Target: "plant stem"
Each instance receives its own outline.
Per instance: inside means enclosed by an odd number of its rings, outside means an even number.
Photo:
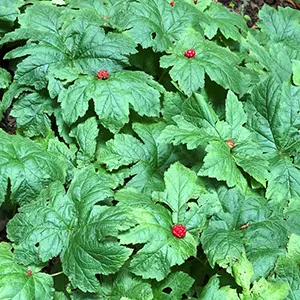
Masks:
[[[165,68],[161,74],[160,78],[159,78],[158,82],[159,84],[167,72],[167,68],[166,70]]]
[[[59,276],[59,275],[63,274],[63,271],[58,272],[53,274],[50,274],[50,276],[55,277],[55,276]]]

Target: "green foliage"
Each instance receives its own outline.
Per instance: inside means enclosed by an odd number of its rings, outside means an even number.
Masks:
[[[151,300],[179,299],[290,300],[300,299],[300,74],[300,12],[289,8],[264,6],[259,13],[258,30],[248,28],[243,17],[210,0],[122,0],[23,0],[1,0],[0,5],[0,120],[0,182],[0,299]],[[6,128],[16,118],[16,133]],[[186,50],[195,50],[192,58],[185,55]]]
[[[54,294],[53,281],[52,277],[44,273],[39,272],[41,268],[35,266],[26,268],[25,266],[17,264],[14,260],[14,256],[12,252],[11,253],[12,248],[10,244],[2,242],[0,245],[0,294],[3,299],[36,299],[40,298],[47,299],[52,299]],[[28,274],[28,271],[32,272],[32,274]]]
[[[247,85],[247,80],[241,76],[241,73],[237,67],[242,61],[232,52],[227,49],[219,46],[215,43],[205,40],[201,34],[193,31],[188,31],[176,45],[176,46],[169,49],[171,55],[166,56],[162,56],[160,63],[162,68],[167,68],[171,66],[170,75],[174,81],[178,81],[179,86],[185,94],[189,95],[199,89],[204,87],[204,75],[207,73],[210,78],[225,88],[241,94],[245,92]],[[197,55],[193,58],[187,58],[182,54],[189,49],[194,49]]]
[[[44,187],[57,180],[64,182],[66,173],[66,166],[62,157],[50,151],[46,151],[41,145],[21,136],[10,136],[0,129],[0,183],[1,181],[0,204],[4,201],[8,184],[10,187],[9,192],[11,201],[21,204],[34,200]]]
[[[172,265],[179,265],[183,263],[185,259],[196,255],[197,238],[201,229],[201,225],[204,221],[199,214],[200,209],[193,205],[187,213],[189,199],[198,197],[201,187],[195,173],[187,169],[177,162],[169,168],[165,175],[165,182],[166,188],[164,192],[159,192],[154,194],[153,200],[149,197],[131,189],[121,191],[116,194],[116,199],[120,202],[119,207],[125,207],[130,206],[133,216],[138,225],[132,229],[127,233],[121,234],[120,239],[122,244],[146,244],[143,248],[134,255],[130,265],[132,272],[145,278],[154,278],[159,281],[165,278],[171,270]],[[172,225],[184,223],[187,228],[191,230],[184,239],[179,239],[173,236],[171,231]],[[158,203],[163,203],[168,206],[168,209]]]

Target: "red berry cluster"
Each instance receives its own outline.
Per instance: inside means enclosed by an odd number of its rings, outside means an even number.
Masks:
[[[184,54],[187,58],[191,58],[195,57],[196,53],[194,49],[190,49],[186,50]]]
[[[103,80],[107,79],[109,76],[109,74],[107,70],[100,70],[97,74],[97,78]]]
[[[235,144],[233,140],[231,139],[230,139],[226,141],[227,146],[231,149],[233,149],[235,146]]]
[[[27,268],[26,273],[27,275],[31,276],[32,275],[32,271],[28,269]]]
[[[186,235],[186,227],[183,225],[179,224],[172,226],[172,232],[173,236],[177,237],[178,238],[184,238]]]
[[[173,8],[175,5],[175,1],[171,1],[170,4]]]

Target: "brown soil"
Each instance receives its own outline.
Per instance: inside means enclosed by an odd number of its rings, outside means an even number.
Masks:
[[[258,13],[261,8],[264,4],[267,4],[276,8],[279,6],[285,7],[288,6],[295,9],[300,9],[300,5],[296,3],[292,0],[265,0],[267,1],[259,0],[255,0],[251,1],[247,0],[221,0],[217,1],[217,2],[221,3],[232,11],[234,11],[244,16],[248,16],[251,18],[250,19],[247,23],[249,27],[253,27],[259,19],[258,17]]]
[[[0,122],[0,128],[7,132],[7,133],[11,134],[15,134],[16,132],[16,119],[10,115],[11,108],[10,107],[3,115],[3,117],[1,121]]]

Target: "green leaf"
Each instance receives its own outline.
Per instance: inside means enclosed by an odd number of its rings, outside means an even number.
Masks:
[[[126,28],[129,28],[128,33],[135,41],[143,46],[143,48],[153,47],[154,50],[162,52],[172,46],[174,41],[178,41],[179,39],[193,23],[196,17],[196,11],[193,11],[189,5],[183,1],[178,1],[173,8],[168,1],[152,0],[139,0],[131,4],[131,9]]]
[[[134,190],[127,190],[121,191],[116,194],[116,199],[121,202],[117,206],[129,208],[138,224],[128,232],[123,233],[119,237],[122,244],[146,244],[134,255],[130,265],[130,269],[134,274],[139,275],[146,279],[149,278],[154,278],[159,281],[165,278],[170,272],[173,265],[181,265],[188,257],[196,255],[196,249],[200,228],[199,223],[195,225],[195,220],[189,216],[186,212],[188,205],[189,198],[195,197],[195,189],[201,190],[201,186],[196,183],[196,175],[186,168],[176,163],[169,168],[165,175],[166,190],[162,193],[157,193],[154,200],[166,203],[177,211],[171,213],[169,209],[162,205],[154,202],[151,198]],[[179,223],[176,222],[180,222],[186,226],[187,230],[186,236],[182,238],[178,238],[172,235],[172,226]],[[178,178],[174,183],[169,180],[176,177],[185,179],[182,184]],[[188,177],[192,183],[187,183]],[[176,200],[171,199],[173,194]],[[189,228],[193,229],[190,234]],[[186,189],[183,184],[187,184]],[[180,189],[184,190],[180,194]],[[197,215],[200,215],[200,210]]]
[[[152,290],[150,284],[143,281],[138,277],[133,276],[128,270],[124,270],[126,271],[120,272],[117,277],[113,282],[111,293],[108,296],[113,300],[118,300],[123,297],[127,297],[130,299],[135,300],[142,299],[149,300],[153,299],[153,295]]]
[[[230,38],[237,41],[241,41],[242,37],[241,33],[244,35],[248,30],[246,23],[243,17],[235,13],[230,12],[227,8],[222,5],[218,3],[212,3],[206,11],[205,9],[205,16],[204,21],[206,24],[205,28],[204,33],[210,40],[216,35],[218,30],[223,34],[225,38],[229,39]]]
[[[54,296],[54,300],[68,300],[67,296],[62,292],[55,292]],[[64,1],[62,0],[55,0],[58,1]]]
[[[159,142],[171,143],[174,145],[187,144],[187,149],[192,150],[190,149],[195,149],[199,146],[207,143],[211,141],[213,137],[204,129],[195,126],[189,122],[188,122],[181,116],[175,116],[172,121],[176,122],[176,126],[174,125],[170,125],[165,128],[159,138]]]
[[[67,182],[70,182],[73,177],[75,169],[75,154],[77,151],[77,149],[75,145],[71,145],[70,148],[65,144],[64,143],[59,141],[58,138],[54,138],[56,139],[50,139],[48,142],[48,147],[47,149],[52,152],[56,152],[64,158],[66,162],[67,168]]]
[[[105,164],[109,170],[119,169],[119,167],[133,165],[130,169],[130,174],[134,176],[128,183],[127,186],[150,193],[154,190],[163,190],[163,173],[174,159],[172,159],[173,147],[160,142],[158,138],[165,125],[161,123],[155,124],[145,124],[133,123],[133,129],[143,142],[142,142],[133,136],[128,134],[116,134],[113,139],[108,141],[104,147],[100,148],[98,155],[97,154],[99,162]]]
[[[287,233],[284,222],[279,219],[269,217],[268,219],[261,222],[257,222],[252,224],[250,223],[249,227],[244,232],[244,241],[247,257],[252,264],[254,269],[254,275],[253,280],[261,277],[266,277],[274,268],[277,260],[279,256],[285,254],[285,248],[288,242]]]
[[[229,286],[221,287],[220,289],[220,281],[217,276],[217,275],[212,276],[209,281],[206,285],[202,291],[199,299],[204,300],[214,300],[223,299],[234,300],[238,300],[239,298],[235,290],[232,289],[231,290]]]
[[[290,199],[287,206],[284,210],[284,213],[287,225],[288,230],[292,233],[297,233],[295,234],[300,235],[300,224],[298,216],[299,216],[300,211],[300,207],[299,203],[298,198],[294,198]]]
[[[55,6],[48,2],[40,2],[42,3],[37,3],[27,8],[25,12],[19,18],[19,23],[23,29],[24,28],[31,30],[35,29],[43,32],[49,34],[54,34],[58,33],[59,28],[63,25],[63,15],[62,15],[65,10],[59,9]],[[34,35],[34,30],[33,33]]]
[[[226,120],[231,126],[233,131],[237,131],[245,124],[247,120],[247,116],[243,108],[243,103],[240,101],[238,99],[231,91],[229,91],[226,100]]]
[[[235,279],[237,284],[247,291],[250,289],[251,279],[254,273],[253,267],[249,260],[247,259],[245,255],[243,255],[243,256],[239,258],[237,262],[234,263],[232,267],[233,273]]]
[[[263,153],[254,139],[252,134],[242,128],[240,130],[240,134],[242,137],[243,141],[236,140],[237,146],[232,150],[232,155],[237,165],[243,169],[247,173],[260,183],[265,187],[266,185],[266,180],[269,175],[268,171],[269,167],[269,164],[266,157]],[[255,161],[255,164],[252,162]]]
[[[278,282],[287,282],[289,285],[289,294],[287,298],[285,298],[289,300],[296,299],[300,296],[300,278],[299,274],[300,268],[299,269],[300,255],[300,236],[292,234],[289,241],[288,246],[288,251],[286,257],[281,257],[278,259],[275,272],[276,272],[276,277]]]
[[[238,259],[242,256],[244,249],[241,238],[241,232],[237,231],[231,230],[225,222],[220,220],[221,221],[210,221],[208,228],[203,231],[201,238],[201,242],[205,253],[212,268],[216,263],[223,267],[227,267],[227,264],[232,264]]]
[[[54,153],[45,150],[37,143],[30,141],[29,139],[18,136],[14,136],[7,134],[0,130],[0,178],[2,191],[1,194],[6,194],[7,180],[10,179],[11,183],[11,193],[10,197],[12,201],[16,201],[20,204],[33,201],[44,187],[57,180],[64,183],[66,172],[66,165],[62,157]]]
[[[290,7],[285,8],[279,7],[278,11],[273,8],[269,6],[265,5],[259,12],[259,18],[262,20],[259,24],[259,26],[263,32],[268,34],[270,37],[270,43],[280,43],[284,47],[290,47],[298,51],[298,45],[297,41],[300,37],[300,26],[298,21],[300,16],[299,11],[289,8]],[[280,24],[280,26],[277,25]]]
[[[292,67],[291,58],[289,52],[285,49],[279,44],[272,44],[267,48],[265,47],[258,41],[249,33],[246,40],[242,42],[248,50],[249,54],[249,57],[253,57],[255,60],[254,70],[257,72],[257,60],[262,67],[272,74],[272,77],[276,78],[279,81],[283,82],[288,81],[290,77],[292,72]],[[261,71],[256,75],[260,75],[259,73],[264,73]],[[248,64],[247,66],[251,68]]]
[[[300,84],[300,60],[293,60],[292,68],[293,70],[293,81],[295,85],[299,86]]]
[[[34,92],[36,93],[27,94],[19,98],[17,102],[15,103],[11,112],[11,115],[16,118],[18,130],[19,130],[25,135],[29,137],[38,136],[40,135],[45,137],[51,129],[51,122],[48,116],[52,114],[53,111],[52,106],[52,102],[50,98],[46,97],[41,94]]]
[[[105,163],[109,170],[117,169],[122,166],[130,165],[130,164],[138,162],[145,154],[145,152],[143,148],[143,144],[137,139],[131,135],[125,134],[116,134],[113,139],[107,142],[105,147],[101,148],[99,152],[98,157],[101,163]]]
[[[24,3],[24,1],[22,0],[2,0],[1,3],[1,10],[0,20],[3,21],[7,21],[14,22],[17,17],[19,13],[18,7],[22,6]]]
[[[160,92],[164,91],[163,87],[154,81],[152,77],[142,72],[123,71],[113,74],[108,80],[104,81],[98,80],[94,82],[94,88],[93,95],[95,103],[95,110],[99,117],[102,124],[113,132],[119,131],[129,120],[129,103],[139,115],[152,117],[159,115],[160,103]]]
[[[177,115],[180,115],[182,110],[182,106],[185,100],[185,98],[181,95],[178,93],[165,92],[164,95],[162,113],[164,118],[168,123],[171,122],[172,122],[172,118]]]
[[[80,17],[86,19],[90,23],[94,23],[95,25],[110,26],[119,30],[125,27],[128,22],[128,16],[132,13],[128,1],[116,0],[105,0],[101,1],[91,0],[87,0],[83,2],[79,0],[65,0],[68,2],[68,6],[77,9],[72,11],[76,18]]]
[[[74,35],[75,41],[74,39],[75,44],[71,50],[72,56],[72,60],[76,69],[81,73],[86,74],[96,75],[99,70],[106,69],[110,72],[120,71],[121,69],[129,64],[127,56],[136,53],[136,44],[126,34],[112,33],[105,34],[105,31],[97,25],[93,26],[87,26],[86,24],[80,25],[76,22],[73,29],[73,23],[70,23],[70,35]],[[76,39],[80,40],[80,44],[76,43]],[[69,31],[69,28],[65,29]]]
[[[0,89],[4,89],[8,87],[11,81],[11,76],[9,72],[4,69],[0,67]]]
[[[287,257],[292,259],[298,263],[300,260],[300,236],[298,235],[292,234],[289,239]]]
[[[170,274],[166,279],[159,283],[156,283],[153,288],[154,299],[159,300],[171,300],[182,299],[182,295],[188,291],[194,283],[194,279],[185,273],[183,272],[177,272]],[[168,288],[172,290],[171,291],[170,293],[166,293],[165,294],[164,289]]]
[[[252,299],[259,299],[266,300],[270,299],[279,300],[285,300],[288,294],[289,290],[289,285],[286,283],[278,283],[268,282],[266,279],[262,278],[259,281],[254,283],[252,290]]]
[[[70,132],[70,136],[75,137],[77,142],[79,146],[79,151],[77,154],[77,162],[79,166],[85,165],[90,163],[90,162],[94,160],[94,157],[96,149],[96,137],[97,139],[99,133],[97,120],[93,117],[94,118],[87,119],[84,123],[80,124],[76,127]]]
[[[124,299],[139,300],[139,299],[152,300],[153,296],[151,285],[147,282],[129,272],[128,269],[128,263],[126,263],[120,270],[116,275],[113,275],[102,277],[101,289],[95,294],[83,293],[79,290],[72,292],[72,299],[75,300],[90,300],[94,299],[103,300],[107,299],[116,300]]]
[[[10,244],[2,242],[0,245],[0,295],[1,299],[42,299],[49,300],[53,299],[54,294],[53,281],[52,277],[47,274],[43,273],[39,273],[39,269],[35,267],[29,267],[27,268],[21,265],[17,264],[14,260],[14,256],[12,252],[12,248]],[[29,270],[33,273],[29,276],[25,271]]]
[[[183,116],[177,115],[173,116],[173,120],[176,125],[171,125],[166,127],[163,131],[158,140],[161,142],[173,143],[175,145],[186,144],[188,149],[194,149],[201,145],[204,145],[219,136],[215,128],[215,124],[218,119],[218,117],[211,106],[207,103],[201,95],[195,93],[195,97],[191,97],[185,101],[180,110],[179,115],[183,109]]]
[[[194,97],[191,97],[186,100],[183,106],[183,115],[185,119],[186,119],[195,125],[203,127],[210,127],[214,129],[215,125],[215,124],[219,119],[211,104],[205,100],[203,96],[199,94],[194,94]]]
[[[206,148],[207,154],[204,159],[204,164],[198,174],[202,176],[206,176],[220,180],[226,181],[227,185],[230,187],[237,185],[243,188],[248,184],[245,179],[236,165],[233,157],[231,156],[230,149],[226,144],[218,141],[212,141]]]
[[[283,253],[284,242],[286,235],[286,231],[280,222],[268,221],[272,211],[269,209],[265,198],[256,194],[249,192],[240,192],[237,188],[229,189],[224,186],[220,187],[204,194],[200,199],[204,197],[210,199],[210,203],[218,204],[208,225],[204,230],[201,237],[201,241],[203,249],[212,267],[216,263],[225,268],[233,265],[236,261],[242,258],[246,250],[247,257],[253,265],[255,274],[258,273],[258,276],[264,276],[265,273],[261,274],[263,268],[274,267],[276,259],[280,253]],[[270,255],[272,262],[265,262],[266,258],[264,254]],[[270,241],[270,236],[275,239]],[[253,259],[248,258],[253,255]],[[246,244],[246,249],[243,245]]]
[[[234,140],[235,146],[232,150],[222,141],[212,141],[206,148],[206,152],[208,153],[204,159],[204,164],[198,174],[203,176],[207,176],[226,181],[227,185],[230,187],[237,185],[243,188],[246,186],[246,181],[238,166],[240,167],[263,185],[265,186],[266,179],[268,176],[267,167],[268,169],[268,164],[257,144],[251,140],[251,135],[248,131],[241,127],[238,131],[232,131],[232,133],[238,132],[239,136]],[[220,122],[217,126],[220,125],[220,129],[224,128],[225,124]],[[254,159],[257,164],[252,164]],[[227,135],[227,139],[231,136]]]
[[[15,258],[20,262],[26,265],[31,264],[38,264],[39,261],[46,262],[50,259],[58,255],[63,249],[65,241],[69,239],[70,232],[68,229],[72,226],[68,226],[76,215],[71,200],[64,196],[64,189],[59,183],[55,183],[50,186],[48,194],[42,193],[38,203],[35,201],[33,205],[23,206],[21,210],[23,214],[17,214],[10,222],[7,227],[9,238],[16,243],[15,250]],[[52,215],[55,216],[55,222],[45,222],[45,220],[50,219]],[[46,200],[46,196],[55,198],[52,201]],[[17,228],[23,228],[20,230]]]
[[[99,283],[95,275],[100,273],[105,275],[117,272],[133,251],[119,244],[116,239],[111,240],[108,238],[102,241],[92,240],[88,236],[91,231],[96,233],[95,226],[101,227],[106,225],[106,223],[115,224],[115,222],[121,222],[119,213],[114,210],[109,210],[101,214],[94,220],[88,220],[87,227],[82,230],[71,235],[69,240],[70,246],[63,252],[62,260],[64,273],[68,276],[73,285],[79,288],[83,291],[88,291],[93,292],[100,288]],[[105,230],[105,233],[101,233],[101,239],[104,235],[108,236],[112,234]],[[78,269],[82,269],[80,273],[77,272]],[[104,231],[100,229],[97,231]]]
[[[63,118],[65,122],[69,125],[75,122],[79,117],[83,117],[87,111],[90,98],[89,94],[90,94],[92,89],[91,82],[88,78],[82,77],[75,81],[76,82],[67,89],[68,90],[63,90],[59,95],[58,101],[61,102],[61,109]]]
[[[99,117],[101,123],[107,128],[114,133],[118,132],[129,120],[129,109],[130,105],[140,116],[158,116],[160,105],[160,93],[164,89],[149,76],[142,72],[123,71],[112,74],[107,80],[100,80],[89,77],[84,77],[80,78],[66,90],[59,95],[59,101],[62,102],[62,111],[65,122],[71,124],[84,115],[88,109],[89,100],[93,98],[95,105],[95,110]]]
[[[300,181],[299,183],[300,170],[297,166],[293,164],[291,160],[287,157],[283,156],[284,157],[276,156],[271,162],[271,170],[268,182],[268,185],[266,194],[267,198],[277,199],[278,201],[286,199],[296,198],[300,198]]]
[[[112,195],[110,187],[116,184],[107,176],[99,175],[91,168],[86,168],[77,172],[66,195],[62,184],[56,183],[51,185],[42,193],[37,201],[21,208],[19,213],[10,221],[7,227],[9,238],[16,244],[15,253],[16,259],[27,265],[32,262],[37,263],[41,261],[45,262],[60,254],[64,274],[67,275],[73,286],[85,291],[95,292],[100,287],[95,275],[100,273],[105,275],[117,272],[133,251],[119,244],[115,237],[120,229],[126,230],[132,222],[120,208],[94,205]],[[77,272],[80,268],[81,272]]]
[[[212,0],[205,0],[197,1],[197,3],[196,3],[192,0],[189,0],[189,2],[194,4],[195,5],[196,5],[196,8],[201,11],[205,11],[207,7],[209,7],[212,2]]]
[[[14,22],[20,13],[19,7],[20,7],[24,4],[24,0],[2,0],[0,4],[0,40],[5,33],[11,30],[11,29],[14,25]]]
[[[199,89],[204,87],[204,76],[206,72],[210,78],[226,89],[229,89],[240,94],[244,94],[247,87],[247,77],[241,75],[237,67],[240,63],[240,59],[226,48],[221,47],[210,41],[205,40],[200,34],[193,31],[190,31],[189,33],[183,36],[183,37],[172,50],[168,51],[171,55],[163,56],[160,61],[161,67],[165,68],[172,67],[170,71],[170,75],[174,81],[178,81],[179,87],[183,90],[185,94],[190,95]],[[184,52],[191,48],[195,50],[196,54],[194,58],[188,58],[184,56]]]
[[[104,172],[96,173],[91,166],[78,170],[68,190],[67,194],[73,201],[78,213],[82,216],[89,213],[89,212],[95,204],[103,200],[107,197],[112,196],[111,188],[115,188],[118,184],[114,177]]]
[[[2,119],[4,111],[5,112],[10,107],[12,103],[14,98],[18,98],[21,94],[22,92],[27,91],[32,91],[31,88],[20,85],[16,82],[12,82],[6,92],[4,94],[0,103],[0,120]]]
[[[289,293],[287,297],[285,299],[289,300],[298,299],[300,295],[300,288],[299,281],[300,283],[299,269],[299,265],[295,263],[295,262],[292,258],[280,257],[277,262],[276,271],[277,282],[282,284],[284,282],[289,284]]]
[[[12,58],[24,56],[30,54],[32,55],[23,60],[18,66],[15,77],[19,82],[21,84],[33,85],[37,89],[41,89],[46,86],[46,79],[45,77],[50,67],[56,68],[67,60],[67,57],[63,55],[61,50],[63,47],[59,39],[56,35],[63,24],[62,11],[50,3],[42,2],[44,3],[37,3],[27,8],[25,12],[19,16],[19,22],[22,27],[6,35],[2,42],[3,43],[16,40],[33,38],[36,39],[42,39],[46,40],[40,45],[32,44],[26,44],[25,46],[17,48],[6,54],[6,58]]]
[[[290,181],[296,190],[292,192],[290,186],[287,193],[281,190],[278,196],[280,198],[282,194],[297,194],[297,189],[293,181],[293,173],[297,173],[297,169],[293,170],[294,169],[287,159],[281,155],[294,155],[299,147],[300,143],[300,138],[298,130],[300,122],[299,108],[300,102],[300,88],[293,86],[289,83],[280,84],[275,78],[268,77],[259,85],[253,90],[251,99],[247,101],[245,108],[248,115],[248,127],[254,132],[256,140],[262,151],[268,153],[274,157],[271,161],[271,183],[274,177],[278,178],[278,169],[284,170],[284,175],[280,180],[279,189],[275,188],[277,190],[290,185]],[[268,195],[273,194],[269,188]]]
[[[260,223],[269,219],[270,217],[271,211],[264,197],[256,193],[252,193],[248,190],[247,192],[242,192],[235,188],[229,189],[224,186],[220,186],[220,187],[212,191],[216,198],[214,201],[221,202],[223,210],[226,214],[225,215],[221,214],[220,217],[222,219],[226,222],[229,227],[235,230],[248,223],[250,224],[247,230],[241,232],[246,232],[251,229],[251,224]],[[207,197],[212,197],[212,195],[208,193]]]
[[[38,89],[45,88],[50,77],[56,73],[58,69],[75,68],[75,73],[96,75],[99,70],[106,69],[110,72],[118,71],[128,64],[128,59],[126,56],[135,52],[136,45],[127,35],[114,33],[105,34],[104,30],[96,24],[89,24],[87,20],[81,20],[79,17],[77,22],[71,22],[73,16],[67,11],[67,8],[59,8],[47,2],[42,2],[33,5],[26,9],[25,13],[20,16],[20,20],[21,28],[10,34],[3,42],[24,39],[33,39],[38,40],[38,43],[28,43],[24,46],[17,48],[6,54],[5,58],[10,59],[18,57],[28,56],[19,64],[14,78],[21,84],[31,85]],[[51,96],[57,94],[57,87],[51,78],[49,87]]]
[[[227,96],[226,103],[226,121],[218,121],[218,117],[210,105],[206,103],[202,96],[196,94],[195,99],[192,97],[185,102],[183,106],[183,116],[176,116],[172,118],[178,126],[170,125],[165,128],[160,136],[159,141],[164,142],[172,142],[175,146],[182,143],[187,144],[187,149],[194,149],[202,145],[207,145],[206,150],[207,154],[204,159],[204,164],[197,174],[226,181],[229,187],[237,185],[244,188],[247,183],[239,167],[240,167],[264,186],[266,185],[266,180],[268,176],[268,161],[264,156],[259,146],[254,140],[254,136],[243,126],[248,119],[243,109],[242,102],[238,101],[237,97],[230,91]],[[234,149],[230,149],[225,143],[229,139],[234,141]],[[254,159],[257,164],[252,164]]]
[[[171,209],[172,213],[172,217],[174,224],[179,224],[184,221],[184,217],[186,212],[186,203],[191,199],[197,199],[200,195],[201,190],[201,186],[198,178],[194,172],[186,168],[182,165],[178,163],[174,163],[168,170],[164,175],[164,179],[166,188],[165,188],[164,192],[153,193],[154,198],[158,201],[164,203]]]
[[[5,200],[7,192],[8,186],[8,181],[7,183],[8,178],[6,176],[2,175],[2,178],[0,180],[0,208],[2,204]]]

